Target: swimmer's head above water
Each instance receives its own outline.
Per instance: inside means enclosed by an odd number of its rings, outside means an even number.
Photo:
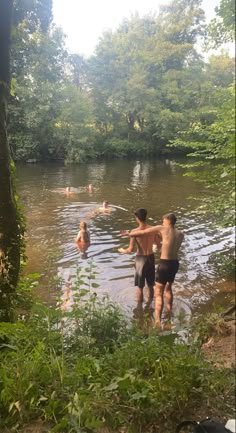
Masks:
[[[65,190],[66,194],[67,195],[71,195],[72,194],[71,187],[67,186]]]
[[[109,204],[107,200],[103,201],[103,208],[106,209],[108,208],[108,204]]]
[[[106,200],[104,201],[103,201],[102,205],[98,210],[99,212],[106,213],[110,213],[112,209],[108,206],[109,204],[107,200]]]

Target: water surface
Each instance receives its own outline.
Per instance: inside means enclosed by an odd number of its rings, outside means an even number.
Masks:
[[[78,267],[87,267],[91,259],[96,268],[96,281],[99,285],[98,293],[108,293],[111,298],[124,306],[135,306],[135,289],[133,285],[134,255],[120,255],[117,248],[127,246],[128,240],[120,235],[120,229],[131,229],[136,226],[133,211],[138,207],[148,208],[149,224],[161,223],[163,214],[173,211],[177,216],[179,228],[185,231],[185,240],[180,253],[180,269],[174,285],[176,304],[185,305],[192,308],[201,305],[211,306],[215,298],[222,303],[226,302],[233,290],[233,282],[221,278],[209,259],[212,253],[223,252],[233,247],[234,239],[232,229],[216,229],[210,217],[198,215],[194,208],[195,202],[189,200],[188,196],[201,196],[201,186],[188,177],[183,177],[183,169],[176,166],[175,161],[167,160],[149,161],[116,161],[93,163],[66,167],[56,164],[18,165],[18,190],[27,216],[27,240],[28,272],[39,272],[42,276],[38,291],[41,297],[51,303],[62,295],[67,281],[72,279]],[[91,245],[88,250],[88,259],[82,259],[74,240],[79,228],[80,219],[87,219],[91,233]],[[114,209],[109,215],[101,214],[91,219],[93,214],[105,198]],[[78,189],[78,193],[68,196],[60,191],[68,185]],[[51,280],[57,275],[65,281],[61,287]],[[90,183],[94,185],[94,193],[89,193],[82,190]]]

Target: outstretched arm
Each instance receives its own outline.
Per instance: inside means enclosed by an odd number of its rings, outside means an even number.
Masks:
[[[135,239],[134,238],[130,238],[130,241],[129,245],[126,249],[122,248],[119,248],[118,251],[123,254],[131,253],[133,251],[135,243]]]
[[[157,233],[161,232],[162,226],[154,226],[146,229],[140,230],[136,230],[129,233],[129,235],[131,238],[137,236],[141,236],[145,234],[152,233]]]
[[[162,243],[162,239],[159,232],[158,232],[156,236],[155,237],[155,243],[157,247],[157,248],[161,248],[162,244],[161,241]]]

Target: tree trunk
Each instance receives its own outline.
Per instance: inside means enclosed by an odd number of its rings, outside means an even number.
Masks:
[[[0,96],[0,321],[9,321],[12,317],[12,306],[19,274],[20,266],[20,248],[21,236],[20,223],[17,216],[17,211],[14,196],[11,168],[11,162],[10,151],[7,136],[7,103],[9,94],[10,82],[10,36],[11,28],[12,0],[0,0]]]

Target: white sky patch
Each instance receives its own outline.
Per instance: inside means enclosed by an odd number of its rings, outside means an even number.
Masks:
[[[165,5],[169,3],[169,0],[80,0],[54,0],[53,5],[54,21],[57,25],[61,26],[64,32],[67,36],[66,44],[70,51],[82,54],[87,57],[91,55],[99,41],[100,37],[105,30],[110,29],[115,30],[124,18],[129,18],[132,13],[138,12],[140,16],[152,13],[158,12],[160,5]],[[202,8],[205,10],[207,22],[215,16],[215,7],[219,5],[220,0],[203,0]]]

